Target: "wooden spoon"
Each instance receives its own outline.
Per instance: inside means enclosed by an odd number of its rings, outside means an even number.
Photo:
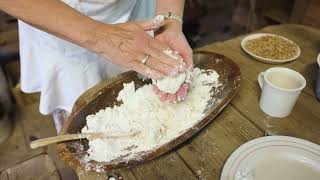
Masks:
[[[102,138],[123,138],[132,137],[140,133],[141,132],[134,132],[132,133],[121,134],[111,133],[84,133],[74,134],[60,135],[47,138],[45,138],[33,141],[30,143],[30,147],[33,149],[35,149],[39,147],[46,146],[55,143],[73,140],[82,139],[89,139],[87,140]]]

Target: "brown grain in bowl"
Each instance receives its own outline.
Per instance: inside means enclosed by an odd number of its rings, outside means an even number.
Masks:
[[[266,35],[261,37],[249,40],[244,44],[245,48],[252,53],[257,56],[259,56],[263,58],[275,60],[285,60],[290,59],[296,56],[298,52],[298,45],[292,42],[277,36]]]

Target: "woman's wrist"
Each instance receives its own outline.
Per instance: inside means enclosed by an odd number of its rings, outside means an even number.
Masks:
[[[163,22],[162,25],[163,28],[172,30],[173,31],[182,31],[182,27],[183,21],[182,15],[178,14],[174,12],[169,11],[167,12],[161,13],[157,13],[156,19],[162,19]]]
[[[165,20],[164,26],[165,28],[166,29],[177,32],[180,31],[182,31],[182,23],[174,19],[169,19]]]
[[[99,41],[104,38],[107,29],[113,29],[111,28],[107,28],[111,25],[105,24],[97,21],[93,23],[92,23],[88,29],[84,34],[84,40],[80,45],[96,53],[101,53],[102,51],[100,48]]]

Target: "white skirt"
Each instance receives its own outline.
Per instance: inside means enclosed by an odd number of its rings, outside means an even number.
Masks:
[[[57,109],[63,109],[70,113],[75,102],[79,96],[87,90],[105,79],[112,78],[125,70],[120,67],[112,64],[102,57],[76,45],[34,28],[19,20],[20,53],[21,65],[21,88],[25,93],[41,92],[40,106],[39,108],[41,113],[46,115],[51,113]],[[84,14],[89,16],[94,19],[106,23],[114,24],[126,22],[132,20],[143,20],[153,18],[155,14],[155,0],[115,0],[111,1],[99,0],[85,0],[81,1],[75,0],[64,0],[64,2]]]

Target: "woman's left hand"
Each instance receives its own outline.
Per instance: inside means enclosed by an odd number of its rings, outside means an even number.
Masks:
[[[155,39],[156,39],[168,45],[172,50],[177,51],[178,51],[180,55],[184,60],[187,66],[187,69],[193,69],[193,53],[191,48],[187,41],[185,36],[182,31],[182,24],[179,22],[175,20],[171,19],[165,21],[165,23],[160,29],[155,32]],[[165,101],[167,100],[171,102],[175,102],[178,100],[182,100],[186,97],[188,88],[188,84],[184,83],[177,92],[176,94],[170,94],[163,92],[161,92],[155,85],[153,88],[155,92],[155,93],[159,95],[161,101]]]

